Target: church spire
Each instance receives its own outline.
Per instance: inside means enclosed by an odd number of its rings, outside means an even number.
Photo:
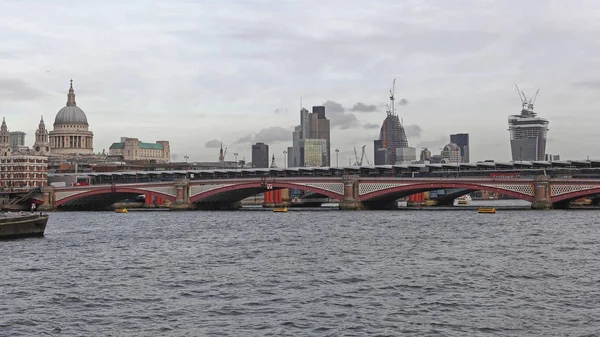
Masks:
[[[71,78],[70,83],[70,88],[68,94],[67,106],[76,106],[75,95],[73,87],[73,81]]]

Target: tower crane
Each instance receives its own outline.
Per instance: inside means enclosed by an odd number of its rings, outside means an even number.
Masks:
[[[367,165],[371,166],[371,163],[368,158],[365,151],[366,145],[364,145],[363,144],[360,159],[357,152],[356,147],[354,147],[355,163],[354,167],[355,166],[362,166],[363,161],[366,161]]]

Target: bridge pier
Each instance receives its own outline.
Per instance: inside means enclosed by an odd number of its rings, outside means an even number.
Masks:
[[[538,210],[552,209],[553,205],[551,195],[551,188],[550,177],[546,176],[535,176],[534,179],[533,189],[534,191],[534,199],[531,206],[532,209],[540,209]]]
[[[205,202],[197,203],[190,205],[191,209],[202,210],[236,210],[240,209],[242,206],[241,200],[237,202]]]
[[[359,187],[359,179],[358,175],[353,174],[351,175],[343,175],[342,179],[344,187],[344,199],[339,202],[339,210],[358,210],[363,209],[363,205],[360,200]]]
[[[185,179],[177,179],[174,183],[176,190],[176,198],[175,202],[171,203],[169,207],[170,210],[188,210],[193,208],[189,201],[189,180]]]
[[[41,189],[43,200],[42,205],[38,206],[37,210],[42,211],[50,211],[54,210],[54,202],[55,198],[54,191],[54,186],[42,186]]]

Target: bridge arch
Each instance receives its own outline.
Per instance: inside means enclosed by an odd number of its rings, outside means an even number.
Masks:
[[[361,195],[360,199],[363,203],[367,204],[392,202],[397,199],[417,193],[442,189],[461,189],[466,190],[464,194],[466,194],[470,191],[486,191],[499,193],[507,195],[530,202],[533,202],[535,196],[502,188],[491,186],[465,182],[466,183],[454,183],[432,182],[428,182],[426,183],[419,183],[406,185],[402,185],[375,191]]]
[[[270,191],[264,182],[257,181],[255,182],[249,182],[234,184],[213,188],[190,196],[190,202],[194,203],[205,202],[236,202],[260,193]],[[325,183],[333,188],[328,189],[323,187],[318,187],[318,183],[308,184],[272,181],[267,183],[272,186],[272,190],[285,189],[285,188],[301,190],[317,193],[333,199],[343,200],[343,187],[342,183]]]
[[[150,192],[154,194],[159,195],[172,202],[174,202],[176,198],[172,195],[158,191],[154,191],[132,187],[122,186],[107,186],[100,188],[96,188],[73,194],[55,201],[54,206],[56,208],[66,208],[79,206],[86,209],[105,209],[115,203],[125,199]],[[72,190],[72,192],[77,192],[77,190]]]
[[[554,204],[559,203],[567,203],[574,200],[581,198],[600,194],[600,187],[593,188],[587,189],[566,193],[550,197]]]

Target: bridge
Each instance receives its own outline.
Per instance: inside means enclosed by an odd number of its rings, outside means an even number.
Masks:
[[[39,204],[40,210],[64,209],[78,209],[82,210],[103,209],[118,201],[143,194],[150,198],[163,200],[173,210],[184,209],[222,210],[239,208],[240,200],[267,191],[287,188],[308,191],[330,198],[339,200],[340,209],[387,209],[396,208],[395,200],[413,194],[432,190],[451,189],[461,191],[452,198],[478,190],[500,193],[531,202],[534,209],[567,208],[568,202],[582,197],[600,194],[600,179],[553,178],[546,175],[513,178],[509,177],[431,177],[427,178],[415,177],[376,177],[362,176],[345,171],[341,174],[335,174],[327,176],[282,176],[236,177],[189,179],[189,175],[184,173],[170,181],[108,183],[83,186],[69,186],[65,187],[45,186],[30,199]]]

